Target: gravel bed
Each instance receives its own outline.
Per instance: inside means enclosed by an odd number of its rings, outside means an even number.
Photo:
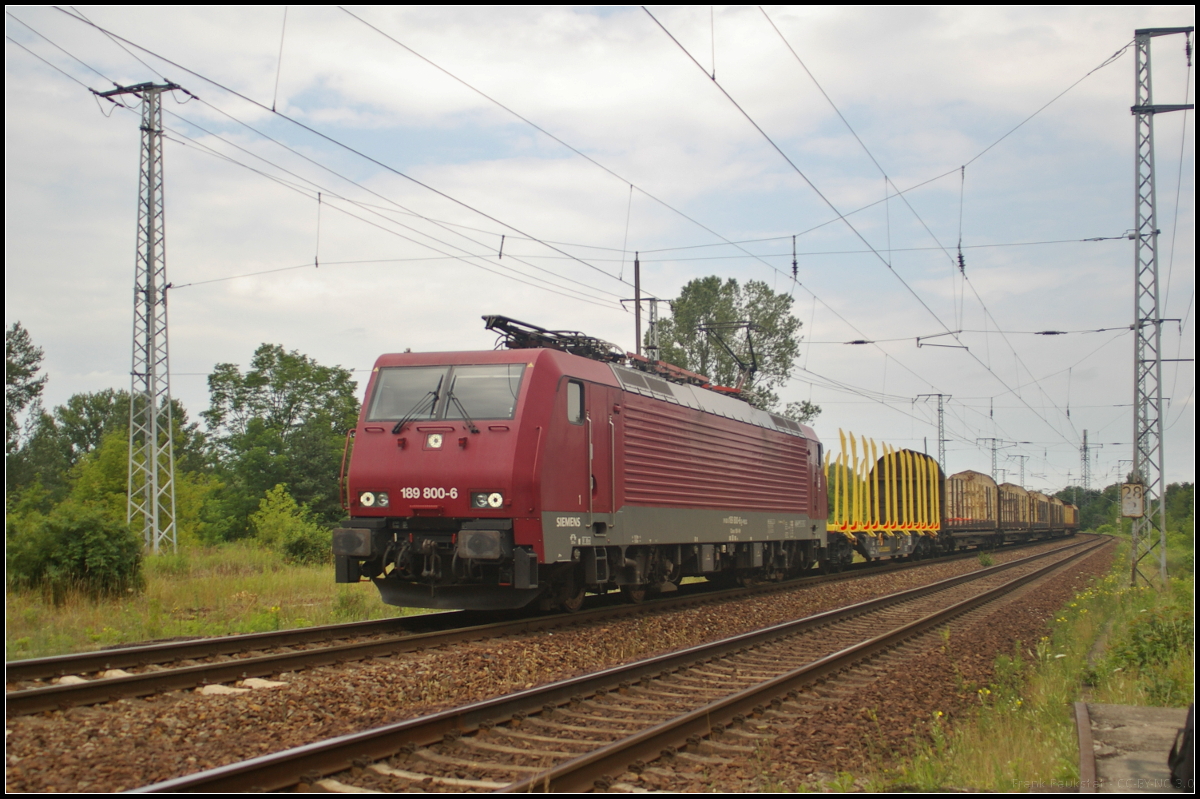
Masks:
[[[973,611],[952,624],[948,643],[935,634],[924,637],[925,647],[905,647],[875,666],[876,679],[848,696],[835,696],[801,722],[785,726],[771,724],[770,733],[778,736],[757,746],[755,754],[732,764],[706,766],[669,777],[654,774],[624,775],[622,781],[633,779],[650,790],[743,792],[819,790],[841,772],[856,770],[867,764],[880,765],[910,753],[913,741],[928,741],[935,712],[943,712],[941,723],[949,725],[978,704],[977,689],[992,682],[995,657],[1013,652],[1019,641],[1023,651],[1045,634],[1050,620],[1079,590],[1111,570],[1113,547],[1085,558],[1055,580],[1023,588],[1003,602]]]
[[[471,643],[280,675],[283,686],[222,695],[179,692],[14,718],[6,721],[6,791],[119,791],[496,696],[744,632],[980,569],[974,558],[886,574],[874,575],[759,597],[629,619]],[[993,555],[1001,563],[1063,545],[1054,542]]]

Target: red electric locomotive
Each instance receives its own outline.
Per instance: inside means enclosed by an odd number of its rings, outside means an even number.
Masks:
[[[387,604],[421,607],[491,609],[522,607],[537,599],[544,608],[578,609],[586,593],[620,589],[636,602],[648,591],[671,591],[688,574],[720,579],[784,577],[815,565],[826,553],[826,502],[821,445],[811,428],[754,407],[690,372],[617,351],[612,345],[575,333],[549,331],[502,317],[485,317],[488,327],[504,334],[508,349],[480,352],[390,354],[379,357],[370,379],[343,485],[349,516],[333,534],[338,583],[373,579]]]

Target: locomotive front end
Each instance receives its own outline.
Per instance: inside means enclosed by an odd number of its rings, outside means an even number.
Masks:
[[[534,369],[519,353],[393,354],[381,357],[373,372],[356,431],[343,497],[349,515],[333,533],[337,582],[374,580],[387,604],[416,607],[485,609],[522,606],[538,595],[538,524],[533,510],[534,478],[529,469],[516,469],[522,451],[536,448],[536,432],[522,429],[522,406]]]

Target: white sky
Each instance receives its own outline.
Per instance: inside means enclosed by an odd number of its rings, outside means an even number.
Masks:
[[[918,394],[948,393],[948,469],[991,469],[983,437],[1018,442],[1001,450],[1000,465],[1014,481],[1024,454],[1027,486],[1055,490],[1079,478],[1081,433],[1094,442],[1094,485],[1114,482],[1132,450],[1132,335],[1128,330],[1047,337],[1018,332],[1128,327],[1132,320],[1133,242],[1080,239],[1120,236],[1133,226],[1133,51],[1127,50],[976,160],[989,145],[1132,40],[1134,28],[1194,25],[1194,7],[1012,8],[770,8],[771,18],[886,172],[894,191],[949,174],[886,204],[884,177],[756,7],[650,8],[666,28],[749,114],[839,212],[879,203],[848,218],[876,256],[642,9],[352,8],[353,12],[620,175],[613,177],[336,8],[290,7],[280,60],[283,8],[79,8],[90,20],[178,65],[130,47],[149,68],[94,29],[51,8],[8,8],[6,35],[93,89],[112,86],[73,57],[120,83],[173,79],[203,101],[165,100],[167,225],[173,391],[194,416],[208,404],[205,377],[219,361],[245,365],[259,343],[270,342],[355,370],[360,382],[382,352],[492,348],[479,317],[496,312],[551,328],[578,329],[633,349],[633,318],[616,301],[632,295],[632,253],[641,251],[644,292],[665,298],[704,275],[762,280],[794,296],[806,343],[783,400],[810,399],[825,409],[815,427],[831,443],[840,428],[936,453],[936,407]],[[46,353],[48,407],[77,392],[129,385],[139,115],[112,107],[10,41],[6,45],[6,326],[19,319]],[[1194,358],[1194,124],[1188,112],[1160,115],[1155,126],[1164,317],[1187,320],[1162,326],[1165,357]],[[1194,363],[1165,364],[1167,480],[1194,480]],[[1184,36],[1154,40],[1154,102],[1185,103]],[[984,329],[959,335],[969,350],[915,345],[915,336]],[[312,263],[317,245],[317,190],[321,191],[320,266],[230,280],[221,278]],[[277,110],[374,159],[374,163],[270,113],[278,73]],[[298,191],[207,153],[205,147],[296,185]],[[952,264],[961,221],[968,284]],[[791,282],[791,238],[798,235],[799,287]],[[399,171],[464,204],[420,187]],[[827,344],[865,338],[878,345]]]

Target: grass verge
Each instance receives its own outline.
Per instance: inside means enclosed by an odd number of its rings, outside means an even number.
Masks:
[[[108,600],[92,600],[80,593],[70,594],[56,604],[46,592],[8,589],[6,596],[6,660],[54,655],[153,640],[257,632],[407,615],[424,612],[383,605],[372,583],[337,585],[330,565],[286,565],[277,553],[246,542],[217,547],[188,549],[174,555],[149,556],[145,561],[146,591]]]
[[[940,712],[933,712],[927,734],[917,737],[911,756],[897,764],[881,764],[859,783],[876,790],[903,788],[926,790],[1038,791],[1071,789],[1078,786],[1078,748],[1073,711],[1074,701],[1180,707],[1194,701],[1194,631],[1193,612],[1194,574],[1173,578],[1168,592],[1128,587],[1128,546],[1125,542],[1115,559],[1112,572],[1077,595],[1061,609],[1040,641],[996,658],[992,683],[972,690],[978,704],[951,727]]]

